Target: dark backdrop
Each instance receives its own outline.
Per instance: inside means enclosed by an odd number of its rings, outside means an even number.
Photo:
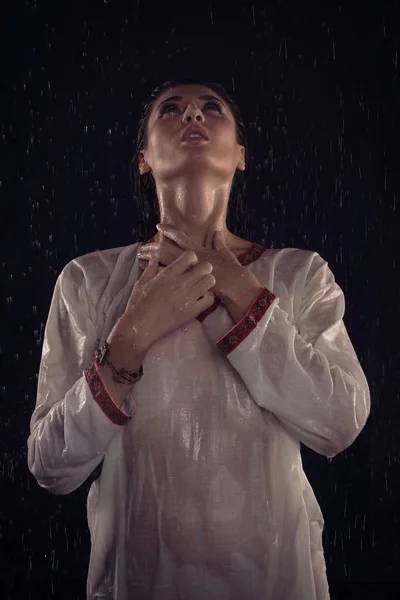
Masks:
[[[272,2],[246,5],[188,2],[184,6],[169,2],[50,2],[27,0],[1,9],[1,172],[1,295],[0,544],[0,587],[4,598],[84,598],[90,545],[86,516],[86,498],[90,481],[69,496],[53,496],[40,488],[27,469],[26,444],[35,397],[44,328],[57,275],[71,258],[96,250],[139,242],[134,225],[139,219],[129,175],[141,105],[152,88],[166,80],[195,75],[218,81],[236,96],[247,124],[250,143],[247,192],[244,207],[250,220],[233,222],[233,233],[269,247],[297,247],[317,251],[327,260],[346,296],[345,324],[370,384],[372,407],[368,424],[354,444],[331,462],[303,447],[304,466],[325,516],[324,544],[332,598],[400,597],[399,492],[399,361],[398,338],[399,296],[397,243],[399,236],[398,137],[399,129],[399,9],[381,1],[297,3]]]

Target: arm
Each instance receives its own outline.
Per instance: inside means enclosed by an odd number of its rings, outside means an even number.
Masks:
[[[92,368],[83,370],[90,364],[99,341],[99,337],[91,310],[85,283],[85,275],[78,264],[72,260],[63,270],[56,282],[45,331],[39,375],[36,406],[31,418],[28,442],[28,467],[37,480],[40,486],[55,494],[67,494],[78,488],[101,462],[111,441],[123,425],[133,417],[134,410],[124,398],[130,389],[126,387],[113,401],[110,395],[116,390],[106,390],[108,377],[104,378],[104,386]]]
[[[138,339],[134,337],[132,331],[138,329],[133,326],[132,320],[126,312],[118,321],[109,335],[107,340],[109,344],[110,349],[108,358],[117,370],[122,366],[129,365],[129,371],[137,372],[142,364],[148,350],[138,344]],[[105,393],[111,398],[118,408],[121,408],[126,398],[128,390],[127,384],[115,382],[111,368],[107,364],[101,365],[96,364],[95,368],[101,379],[101,383],[105,389]]]
[[[345,305],[344,296],[326,262],[316,253],[311,253],[303,290],[299,289],[300,299],[294,325],[288,319],[288,313],[279,307],[279,299],[265,288],[260,292],[242,319],[217,344],[240,375],[257,404],[273,413],[293,437],[320,454],[333,457],[351,444],[363,429],[370,411],[370,396],[368,384],[346,330],[343,320]]]

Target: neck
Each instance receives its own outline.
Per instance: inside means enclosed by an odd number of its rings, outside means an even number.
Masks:
[[[192,178],[177,182],[157,185],[157,192],[160,209],[160,222],[174,227],[183,232],[206,248],[212,248],[213,235],[216,230],[221,230],[228,247],[233,244],[235,237],[226,227],[226,219],[231,183],[224,185],[201,185]]]

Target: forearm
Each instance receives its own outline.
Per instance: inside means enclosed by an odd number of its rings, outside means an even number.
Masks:
[[[127,369],[136,373],[140,368],[146,355],[147,351],[139,342],[138,338],[132,333],[132,329],[122,317],[116,325],[110,334],[107,340],[110,346],[110,350],[108,355],[108,359],[118,371],[122,368]],[[95,365],[110,397],[120,409],[133,384],[117,383],[113,378],[113,371],[109,365],[106,364],[102,365]]]
[[[222,301],[232,318],[232,319],[236,325],[245,315],[254,301],[263,289],[261,285],[253,285],[255,286],[250,286],[239,295],[228,294],[221,298]]]

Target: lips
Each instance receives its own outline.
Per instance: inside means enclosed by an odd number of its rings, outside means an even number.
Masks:
[[[186,128],[183,133],[181,138],[182,142],[190,138],[188,137],[193,134],[197,134],[201,136],[201,137],[206,140],[210,140],[209,139],[203,127],[202,127],[198,125],[191,125]]]

